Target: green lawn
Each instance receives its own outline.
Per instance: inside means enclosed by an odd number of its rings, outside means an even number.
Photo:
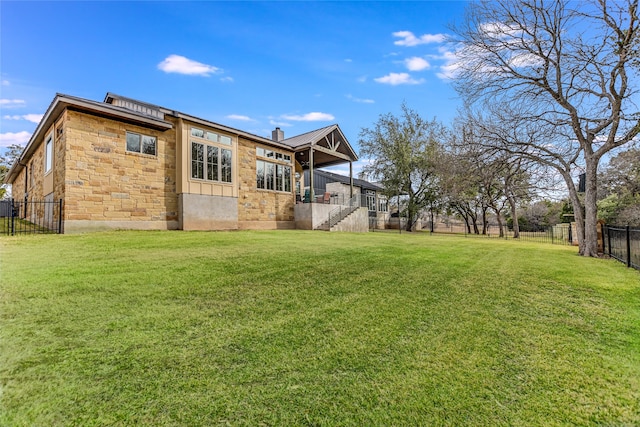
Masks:
[[[356,234],[291,231],[266,232],[117,232],[80,235],[0,237],[0,426],[115,425],[240,425],[405,426],[428,425],[521,426],[552,425],[640,425],[640,274],[615,261],[581,258],[573,247],[461,237],[379,233]]]

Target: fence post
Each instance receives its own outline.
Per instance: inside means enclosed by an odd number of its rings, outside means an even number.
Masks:
[[[573,244],[573,238],[572,233],[573,235],[572,228],[573,228],[571,224],[570,222],[568,227],[569,233],[568,237],[570,245],[571,244]]]
[[[608,255],[611,256],[611,238],[610,227],[608,226],[606,227],[607,231],[607,241],[608,251]]]
[[[62,197],[59,201],[58,224],[58,234],[62,234],[62,211],[63,205],[63,201]]]
[[[602,245],[603,245],[602,252],[604,254],[606,254],[606,250],[605,233],[605,227],[604,223],[601,223],[601,227]]]
[[[14,200],[12,197],[11,202],[11,207],[10,205],[11,211],[11,222],[10,226],[11,236],[14,236],[15,234],[15,209]]]
[[[630,227],[628,224],[626,227],[626,239],[627,259],[627,267],[631,267],[631,254],[630,235]]]

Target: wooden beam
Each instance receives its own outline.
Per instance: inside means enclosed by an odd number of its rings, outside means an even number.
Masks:
[[[315,145],[313,149],[320,152],[342,159],[346,161],[353,161],[353,159],[347,155],[341,153],[318,145]]]
[[[310,186],[309,193],[309,202],[313,204],[315,196],[314,193],[314,169],[313,160],[314,162],[313,155],[313,147],[309,147],[309,175],[310,179],[309,186]]]
[[[332,135],[331,141],[329,141],[328,136],[326,136],[324,137],[326,141],[329,148],[333,151],[337,151],[337,150],[341,143],[341,141],[335,142],[335,136],[332,132],[331,137]]]

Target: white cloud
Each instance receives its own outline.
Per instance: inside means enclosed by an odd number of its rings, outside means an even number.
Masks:
[[[25,104],[27,103],[23,100],[19,99],[0,99],[0,106],[7,108],[20,107],[27,105]]]
[[[10,86],[10,82],[7,80],[2,80],[1,83],[2,86]]]
[[[417,38],[412,32],[408,31],[399,31],[392,34],[395,37],[401,38],[401,40],[397,40],[393,43],[396,45],[403,46],[414,46],[424,44],[436,43],[440,43],[444,41],[446,37],[444,34],[425,34]]]
[[[272,119],[269,123],[274,126],[283,127],[289,127],[293,126],[292,124],[285,122],[279,122]]]
[[[13,144],[24,145],[28,142],[31,136],[31,132],[23,131],[15,133],[10,132],[4,133],[0,133],[0,147],[8,147]]]
[[[524,36],[523,30],[517,26],[511,26],[507,24],[499,22],[487,22],[479,25],[479,31],[483,33],[486,37],[502,40],[509,38],[520,38]]]
[[[365,83],[367,81],[368,77],[368,76],[364,75],[366,76],[362,76],[357,78],[357,82],[361,83]]]
[[[7,115],[3,116],[3,119],[8,120],[25,120],[34,123],[38,124],[42,119],[44,115],[42,114],[27,114],[25,115]]]
[[[356,98],[350,94],[349,93],[346,97],[351,100],[358,103],[365,103],[370,104],[375,103],[375,101],[371,99]]]
[[[404,62],[408,70],[413,71],[420,71],[428,69],[431,67],[430,63],[423,58],[419,57],[412,57],[404,60]]]
[[[211,74],[221,73],[222,70],[214,66],[205,64],[186,58],[186,57],[174,54],[167,57],[162,62],[158,64],[158,69],[168,73],[174,73],[192,75],[208,76]]]
[[[359,178],[361,175],[363,168],[364,168],[374,163],[372,159],[360,159],[357,161],[352,163],[352,167],[353,173],[354,178]],[[329,167],[328,166],[327,170],[345,176],[349,176],[349,164],[344,164],[335,166]],[[368,181],[373,183],[373,180],[369,177]]]
[[[220,81],[225,82],[234,82],[234,79],[231,77],[227,76],[222,78],[221,77]]]
[[[245,115],[242,115],[233,114],[225,116],[227,119],[241,121],[248,121],[246,122],[255,121],[249,117]]]
[[[389,75],[373,79],[378,83],[394,85],[409,84],[420,84],[424,82],[424,79],[419,79],[417,80],[413,78],[407,73],[390,73]]]
[[[354,62],[353,61],[353,60],[349,58],[346,58],[344,61],[348,63]]]
[[[451,80],[456,78],[458,74],[458,70],[460,69],[462,65],[459,61],[459,59],[455,52],[451,51],[441,50],[442,55],[441,57],[445,62],[440,68],[440,72],[436,73],[437,77],[443,80]]]
[[[299,121],[332,121],[335,117],[331,114],[319,112],[312,112],[302,115],[283,115],[282,118],[286,120]]]

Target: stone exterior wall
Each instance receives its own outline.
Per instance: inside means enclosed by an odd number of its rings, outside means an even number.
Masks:
[[[33,143],[33,155],[25,161],[27,166],[18,175],[12,185],[14,199],[22,201],[27,193],[29,200],[64,200],[64,233],[113,229],[189,229],[295,229],[296,225],[294,210],[295,202],[295,181],[293,176],[297,166],[293,151],[261,144],[250,137],[234,136],[233,182],[220,184],[198,183],[190,179],[190,124],[166,114],[165,120],[173,122],[173,128],[165,131],[67,108],[55,119],[55,123],[44,134],[43,140]],[[257,146],[280,152],[291,156],[291,191],[287,192],[258,189],[256,183],[256,150]],[[126,151],[126,131],[156,137],[157,156],[152,156]],[[44,141],[52,133],[54,137],[54,156],[51,173],[44,175]],[[28,170],[30,176],[25,189],[25,176]],[[284,160],[273,159],[268,161],[285,164]]]
[[[327,183],[326,187],[326,191],[333,194],[337,194],[341,196],[341,200],[345,200],[346,201],[350,200],[351,190],[350,185],[339,182],[335,182],[331,183]],[[354,185],[353,188],[353,192],[354,196],[361,193],[361,187]]]
[[[155,229],[175,229],[178,225],[178,198],[176,192],[176,128],[165,131],[159,131],[88,114],[67,110],[64,123],[65,147],[64,159],[65,217],[65,231],[81,231],[85,229],[116,228]],[[126,131],[157,137],[157,156],[151,156],[126,151]]]
[[[64,152],[65,148],[64,123],[64,116],[45,132],[45,138],[35,142],[33,154],[25,161],[26,165],[17,176],[12,185],[12,197],[20,206],[18,213],[20,217],[41,225],[49,226],[59,221],[59,210],[52,207],[53,202],[57,205],[60,199],[64,197]],[[44,141],[53,134],[53,155],[51,171],[45,175],[45,154]],[[26,207],[21,205],[26,199],[30,204]],[[47,205],[40,203],[46,201]]]
[[[238,212],[238,224],[240,229],[258,229],[295,228],[294,214],[295,194],[293,179],[292,180],[292,192],[280,192],[268,190],[257,189],[256,178],[256,143],[239,137],[238,146],[238,171],[239,185]],[[289,153],[293,157],[293,152]]]

